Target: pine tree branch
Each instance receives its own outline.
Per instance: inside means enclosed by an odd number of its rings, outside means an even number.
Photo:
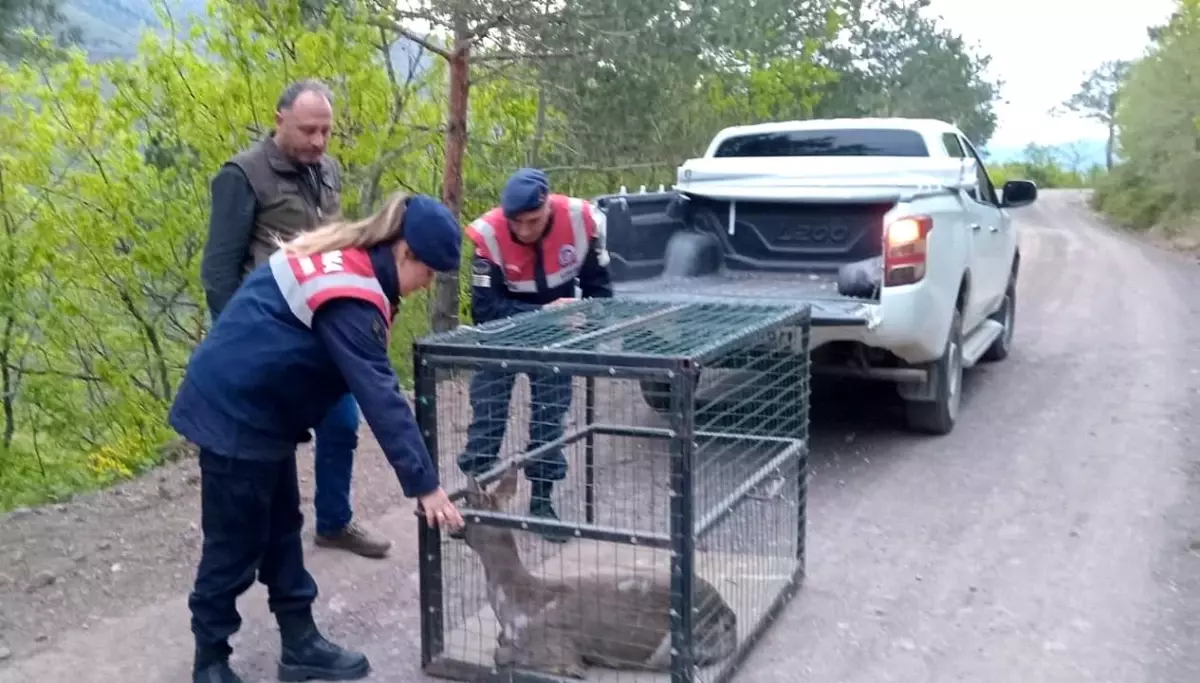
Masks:
[[[413,32],[404,27],[397,19],[372,22],[377,26],[384,29],[395,31],[401,36],[415,43],[424,49],[436,54],[444,59],[451,59],[451,53],[445,49],[437,46]]]

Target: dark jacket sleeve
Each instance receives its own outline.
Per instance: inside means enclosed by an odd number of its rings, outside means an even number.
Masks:
[[[513,300],[508,297],[504,284],[503,273],[499,265],[476,253],[472,262],[472,318],[477,324],[505,318],[523,312],[537,310],[541,307],[535,304]]]
[[[387,353],[384,318],[376,308],[368,302],[354,299],[338,298],[320,306],[313,317],[313,329],[326,346],[346,381],[376,439],[396,473],[405,496],[411,498],[431,493],[439,487],[439,480],[411,409],[402,393]]]
[[[579,284],[581,292],[583,298],[611,298],[613,294],[610,272],[608,266],[600,264],[598,241],[594,238],[589,246],[588,252],[579,274]]]
[[[242,170],[233,164],[225,164],[211,182],[211,209],[207,241],[204,248],[201,266],[201,277],[210,313],[215,320],[240,285],[243,275],[242,269],[248,254],[256,211],[256,197]]]

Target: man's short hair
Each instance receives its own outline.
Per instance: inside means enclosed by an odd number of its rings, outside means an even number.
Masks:
[[[287,86],[278,99],[276,109],[280,111],[291,108],[297,99],[304,93],[313,92],[320,94],[331,104],[333,103],[333,92],[323,81],[311,78],[298,81]]]

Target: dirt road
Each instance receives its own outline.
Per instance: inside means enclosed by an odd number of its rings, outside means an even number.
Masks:
[[[1196,446],[1200,377],[1200,272],[1192,262],[1106,230],[1090,218],[1078,193],[1046,191],[1036,206],[1018,212],[1023,258],[1015,352],[1007,361],[970,372],[961,426],[949,437],[933,439],[905,435],[886,400],[862,407],[843,391],[818,392],[809,505],[809,577],[800,594],[750,657],[739,680],[836,683],[944,681],[1087,681],[1192,683],[1200,680],[1200,459]],[[195,465],[183,462],[138,482],[59,508],[22,512],[0,524],[0,682],[188,681],[191,651],[186,598],[198,549]],[[378,681],[426,681],[418,669],[417,576],[412,514],[382,456],[364,445],[356,466],[356,509],[398,543],[393,557],[381,563],[310,548],[310,564],[321,585],[319,617],[331,635],[368,652]],[[235,643],[235,664],[251,682],[272,680],[277,640],[260,585],[241,601],[246,622]]]

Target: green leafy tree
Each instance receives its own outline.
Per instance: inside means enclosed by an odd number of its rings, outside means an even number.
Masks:
[[[1116,114],[1120,87],[1131,64],[1124,60],[1114,60],[1105,62],[1095,69],[1081,82],[1080,89],[1062,104],[1060,110],[1068,111],[1098,121],[1107,127],[1106,168],[1110,171],[1113,167],[1116,138]]]
[[[384,195],[399,188],[437,194],[443,102],[417,94],[431,83],[399,76],[389,47],[396,37],[372,23],[351,21],[335,8],[314,27],[296,5],[282,0],[244,3],[212,2],[209,20],[179,39],[148,34],[132,62],[90,63],[80,51],[54,63],[29,62],[0,68],[0,106],[16,116],[0,118],[0,131],[8,142],[0,151],[0,400],[0,506],[39,500],[130,476],[159,461],[172,436],[164,416],[190,351],[204,335],[207,318],[199,285],[199,254],[206,236],[209,179],[224,160],[268,131],[275,97],[287,82],[306,76],[322,77],[334,87],[338,134],[331,147],[345,168],[345,204],[348,215],[365,213]],[[500,103],[474,114],[474,124],[486,130],[498,121],[514,132],[529,128],[534,100],[497,82],[478,89],[480,100]],[[428,330],[425,305],[415,297],[406,299],[395,337],[400,372],[406,372],[410,340]],[[493,160],[517,154],[522,143],[502,136],[493,143]]]
[[[817,116],[880,116],[931,117],[954,123],[978,146],[984,146],[995,130],[996,120],[994,109],[1001,84],[988,78],[986,72],[991,58],[976,53],[957,35],[921,12],[929,6],[928,0],[843,0],[841,12],[844,19],[838,40],[822,52],[821,59],[839,74],[839,78],[825,89],[825,95],[816,111]]]
[[[1122,158],[1097,189],[1095,199],[1097,207],[1127,224],[1142,228],[1162,224],[1171,230],[1183,226],[1200,211],[1200,203],[1195,188],[1200,185],[1200,117],[1197,113],[1197,104],[1200,100],[1200,83],[1194,76],[1195,68],[1200,62],[1200,3],[1196,0],[1178,0],[1175,11],[1167,24],[1152,31],[1153,42],[1146,56],[1131,64],[1119,89],[1120,97],[1114,116]]]

